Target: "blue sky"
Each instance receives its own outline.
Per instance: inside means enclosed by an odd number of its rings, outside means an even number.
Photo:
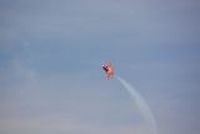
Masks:
[[[112,134],[110,133],[119,134],[144,134],[148,133],[144,126],[143,120],[133,102],[128,94],[116,80],[107,81],[100,65],[111,60],[115,66],[116,74],[122,77],[132,84],[143,96],[149,105],[155,117],[158,127],[159,134],[198,134],[200,131],[198,124],[200,124],[200,108],[199,104],[200,86],[200,37],[200,19],[199,15],[200,7],[200,2],[196,0],[109,0],[76,0],[72,1],[68,0],[0,0],[0,110],[0,133],[5,134],[42,134],[46,133],[53,134]]]

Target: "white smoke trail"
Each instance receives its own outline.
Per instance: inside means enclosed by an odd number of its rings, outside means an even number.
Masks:
[[[148,105],[140,94],[128,83],[123,79],[120,77],[118,76],[116,77],[124,87],[129,93],[132,97],[132,98],[134,101],[140,112],[144,118],[146,123],[148,123],[149,130],[152,131],[147,134],[157,134],[157,127],[155,119]]]

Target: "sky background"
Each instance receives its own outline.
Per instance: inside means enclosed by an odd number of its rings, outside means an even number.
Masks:
[[[149,105],[155,117],[158,128],[158,134],[200,134],[200,104],[200,19],[199,15],[200,9],[200,0],[0,0],[0,134],[103,134],[146,134],[149,132],[145,128],[144,120],[130,96],[123,88],[117,80],[115,79],[109,81],[105,79],[105,75],[100,66],[107,61],[112,61],[115,68],[116,74],[125,79],[135,87],[138,92],[142,95]]]

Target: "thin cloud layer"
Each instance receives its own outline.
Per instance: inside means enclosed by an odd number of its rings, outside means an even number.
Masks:
[[[127,79],[130,83],[134,85],[147,101],[155,117],[158,124],[158,130],[160,134],[186,134],[190,133],[199,134],[199,85],[200,67],[199,42],[200,25],[199,11],[200,3],[195,0],[170,0],[166,1],[162,0],[140,1],[118,0],[100,1],[88,0],[84,1],[46,0],[21,0],[17,1],[9,0],[2,0],[0,3],[0,31],[0,110],[0,133],[6,134],[15,133],[19,134],[28,133],[36,134],[41,133],[66,133],[75,134],[90,133],[94,134],[105,133],[113,133],[117,134],[126,133],[146,134],[142,117],[140,117],[136,108],[131,100],[126,93],[121,90],[120,84],[115,81],[104,81],[105,76],[101,71],[100,65],[107,61],[111,60],[115,66],[116,73]]]

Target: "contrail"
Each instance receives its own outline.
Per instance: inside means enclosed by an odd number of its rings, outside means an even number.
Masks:
[[[119,80],[119,81],[129,93],[132,97],[132,98],[134,101],[140,112],[144,118],[146,123],[148,124],[149,130],[152,131],[147,134],[157,134],[157,127],[155,119],[148,105],[140,94],[127,82],[123,79],[121,77],[117,76],[117,80]]]

